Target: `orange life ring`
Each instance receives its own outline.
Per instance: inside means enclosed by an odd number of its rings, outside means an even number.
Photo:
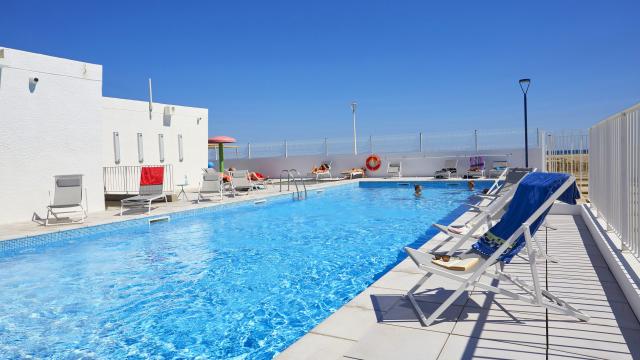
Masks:
[[[374,154],[375,155],[371,155],[366,159],[365,164],[366,168],[371,171],[376,171],[380,168],[381,164],[381,160],[379,156]]]

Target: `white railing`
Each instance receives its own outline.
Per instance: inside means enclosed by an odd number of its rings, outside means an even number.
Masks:
[[[551,172],[558,172],[571,174],[576,178],[576,182],[583,196],[588,198],[589,168],[589,136],[587,130],[563,130],[565,131],[543,132],[542,138],[545,159],[544,160],[545,170]]]
[[[113,166],[111,167],[103,167],[104,194],[136,194],[139,192],[141,171],[142,166]],[[172,165],[144,165],[147,166],[160,166],[164,167],[164,177],[163,192],[168,193],[173,193],[173,174]]]
[[[622,241],[624,247],[628,248],[636,257],[640,258],[640,107],[640,103],[600,122],[590,129],[590,151],[589,156],[590,168],[589,173],[590,177],[589,190],[591,202],[595,206],[598,215],[606,221],[608,230],[615,231]]]
[[[474,152],[492,149],[503,149],[516,148],[522,146],[523,140],[523,131],[519,129],[494,129],[490,130],[471,130],[448,133],[426,132],[418,132],[411,134],[372,136],[363,136],[358,138],[357,145],[358,154],[367,154],[371,153],[386,154],[411,153],[430,153],[446,151],[461,151]],[[238,144],[236,148],[225,150],[225,157],[229,159],[238,159],[276,157],[284,157],[310,155],[341,155],[353,153],[353,138],[348,137],[331,138],[304,140],[283,140],[279,142]],[[537,139],[536,131],[529,131],[529,145],[535,146]],[[209,157],[210,161],[217,161],[218,151],[209,151]]]

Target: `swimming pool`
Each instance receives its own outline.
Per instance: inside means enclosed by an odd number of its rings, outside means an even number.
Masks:
[[[464,204],[472,194],[463,182],[424,183],[423,197],[414,198],[412,184],[363,182],[326,189],[322,194],[311,190],[308,200],[294,202],[289,196],[271,199],[265,204],[244,203],[152,225],[138,225],[103,233],[85,235],[0,256],[0,357],[115,358],[232,358],[269,359],[284,349],[360,292],[404,258],[403,245],[418,246],[433,236],[432,222],[448,222],[462,213]]]

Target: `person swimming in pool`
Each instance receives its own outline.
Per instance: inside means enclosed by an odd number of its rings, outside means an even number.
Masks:
[[[416,184],[414,187],[414,196],[419,197],[422,195],[422,186],[420,184]]]
[[[471,181],[468,181],[467,186],[468,184],[468,189],[471,191],[473,191],[475,187],[475,184],[473,180],[469,180]]]

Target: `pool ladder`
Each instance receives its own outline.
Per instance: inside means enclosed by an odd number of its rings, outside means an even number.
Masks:
[[[292,169],[286,170],[286,169],[281,171],[279,185],[280,183],[280,192],[282,192],[282,185],[283,175],[286,174],[287,178],[287,191],[291,190],[290,189],[290,183],[293,182],[296,191],[292,194],[294,199],[302,200],[307,198],[307,189],[303,179],[297,169]]]

